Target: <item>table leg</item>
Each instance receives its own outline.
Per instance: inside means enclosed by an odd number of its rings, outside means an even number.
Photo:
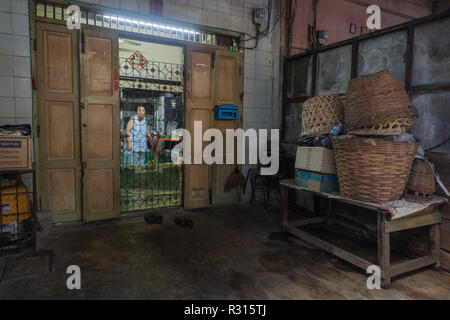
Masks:
[[[313,195],[313,208],[315,216],[320,216],[320,197],[319,197],[314,194]]]
[[[377,212],[377,224],[378,246],[378,254],[379,266],[381,270],[382,278],[382,282],[381,280],[382,287],[386,289],[390,288],[391,282],[391,277],[390,254],[390,237],[388,232],[385,232],[385,225],[387,218],[387,213]]]
[[[281,189],[281,222],[282,226],[286,225],[288,222],[288,188],[282,186],[280,187]]]
[[[439,270],[440,266],[440,224],[434,224],[429,227],[430,246],[430,253],[436,257],[437,261],[435,265],[435,269]]]
[[[333,203],[332,199],[328,199],[328,206],[326,215],[327,219],[327,224],[331,224],[331,219],[333,211]]]

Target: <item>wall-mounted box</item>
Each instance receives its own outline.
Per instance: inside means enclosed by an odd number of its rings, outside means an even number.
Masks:
[[[238,107],[233,105],[222,105],[218,106],[215,106],[215,119],[222,120],[231,120],[238,119]]]

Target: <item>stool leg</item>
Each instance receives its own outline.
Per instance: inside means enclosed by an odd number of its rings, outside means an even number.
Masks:
[[[264,204],[264,208],[267,209],[266,196],[266,192],[268,191],[263,189]]]
[[[440,224],[434,224],[429,227],[430,246],[430,253],[436,257],[436,261],[437,261],[434,267],[436,270],[440,270]]]
[[[282,226],[287,224],[288,220],[288,190],[286,187],[282,186],[281,186],[280,190],[281,196],[281,222]]]

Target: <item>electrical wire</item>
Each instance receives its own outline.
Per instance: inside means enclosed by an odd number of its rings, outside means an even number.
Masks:
[[[251,38],[245,39],[241,39],[241,42],[249,41],[250,40],[255,39],[256,43],[253,47],[240,47],[243,49],[251,50],[256,49],[258,42],[259,38],[266,37],[271,34],[280,20],[286,9],[284,6],[282,13],[281,11],[278,15],[277,15],[275,20],[272,23],[272,28],[270,28],[271,22],[272,0],[269,0],[268,5],[269,14],[268,15],[268,23],[265,29],[261,32],[259,32],[258,26],[257,29],[257,35],[255,36],[251,36]]]
[[[268,0],[268,4],[267,8],[268,12],[268,20],[267,25],[263,31],[259,32],[257,31],[256,35],[253,35],[246,33],[243,34],[246,35],[250,38],[240,40],[241,42],[245,42],[257,39],[258,38],[264,37],[268,35],[270,30],[271,18],[272,4],[272,0]]]

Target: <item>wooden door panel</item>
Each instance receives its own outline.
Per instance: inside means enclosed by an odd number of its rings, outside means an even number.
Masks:
[[[87,189],[92,196],[89,199],[89,212],[93,213],[106,211],[108,218],[110,210],[111,212],[114,208],[114,174],[113,169],[89,169],[89,181]]]
[[[194,103],[205,102],[208,107],[210,102],[211,96],[210,86],[211,78],[211,54],[207,52],[196,51],[192,53],[192,100]],[[200,106],[193,106],[196,107],[198,108]]]
[[[115,85],[113,75],[118,73],[118,41],[117,34],[110,30],[100,30],[83,25],[82,36],[85,40],[85,49],[80,52],[81,62],[81,96],[84,107],[81,111],[82,132],[83,178],[83,221],[91,221],[118,218],[120,214],[120,192],[119,173],[120,151],[120,118],[118,86]]]
[[[214,120],[214,126],[218,129],[225,135],[226,129],[234,129],[241,128],[242,110],[241,94],[242,92],[242,53],[234,53],[227,51],[216,50],[215,67],[215,90],[216,94],[214,102],[214,105],[218,105],[231,104],[239,107],[239,118],[235,120]],[[212,169],[212,204],[221,204],[232,203],[236,201],[236,191],[225,192],[224,188],[226,180],[233,171],[236,166],[241,167],[236,164],[229,165],[225,164],[215,164]],[[227,150],[224,144],[224,163],[226,158],[226,153],[234,151],[236,161],[236,147],[232,150]]]
[[[74,139],[80,138],[74,136],[74,112],[73,103],[69,102],[47,102],[46,107],[48,130],[47,144],[48,158],[53,160],[60,159],[74,159]]]
[[[87,81],[87,91],[90,96],[112,96],[112,72],[111,68],[112,62],[112,46],[111,39],[93,36],[88,36],[86,40],[86,59]]]
[[[37,89],[37,108],[38,120],[36,145],[39,150],[39,194],[42,211],[51,211],[53,222],[81,221],[81,172],[79,98],[79,75],[78,46],[79,34],[77,30],[70,30],[65,26],[55,25],[37,22],[36,27]]]
[[[224,104],[228,103],[232,104],[236,102],[235,86],[236,78],[236,58],[232,56],[220,56],[218,62],[218,83],[217,100],[220,104]]]
[[[113,106],[111,105],[90,104],[87,106],[88,110],[88,126],[89,152],[89,159],[106,159],[113,160],[113,125],[112,121],[113,117]]]
[[[196,154],[195,155],[194,141],[198,140],[202,141],[204,133],[210,126],[210,115],[211,111],[208,109],[203,109],[197,108],[199,109],[192,109],[191,114],[190,129],[191,127],[191,138],[192,144],[191,148],[192,156],[192,163]],[[196,133],[194,129],[194,121],[201,121],[202,127],[201,137],[197,137]],[[198,157],[202,158],[202,153],[203,149],[207,144],[206,142],[202,142],[202,148],[198,150]]]
[[[191,173],[191,177],[194,177],[194,179],[191,179],[191,187],[190,198],[194,201],[203,201],[209,198],[209,192],[208,169],[208,165],[190,165]]]
[[[186,104],[185,119],[186,127],[191,133],[191,141],[194,142],[196,137],[194,131],[194,121],[202,121],[202,136],[204,131],[210,127],[212,113],[211,110],[212,106],[213,90],[211,86],[212,78],[211,64],[212,58],[212,53],[209,49],[199,48],[192,46],[187,49],[186,64],[187,69],[186,86]],[[206,207],[210,205],[210,166],[202,164],[193,165],[185,164],[185,173],[184,204],[186,209],[195,208]],[[192,156],[191,161],[194,162],[194,149],[192,145]]]
[[[73,64],[72,57],[73,53],[72,38],[73,37],[72,33],[62,32],[44,31],[44,53],[45,75],[46,90],[54,92],[73,92]]]
[[[226,147],[226,140],[225,136],[226,132],[226,129],[230,128],[230,120],[215,120],[215,127],[221,131],[223,135],[224,139],[223,162],[224,164],[220,165],[220,164],[214,166],[213,171],[214,176],[213,180],[214,182],[213,187],[214,193],[213,202],[215,198],[230,198],[233,200],[236,193],[233,190],[225,193],[224,188],[225,184],[228,177],[233,171],[236,166],[235,164],[229,165],[225,164],[228,151]],[[235,156],[236,159],[236,153]]]
[[[49,206],[51,211],[57,213],[69,213],[73,212],[76,208],[76,202],[75,191],[76,185],[75,181],[76,179],[75,170],[71,169],[50,169],[48,174],[49,176]]]

